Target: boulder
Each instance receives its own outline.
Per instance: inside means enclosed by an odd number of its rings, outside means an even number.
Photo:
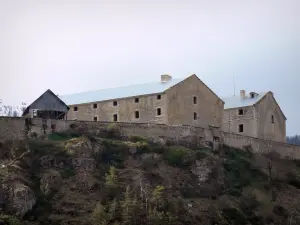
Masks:
[[[72,165],[75,170],[87,171],[92,172],[95,170],[96,166],[96,162],[94,158],[85,158],[81,157],[83,158],[72,158]]]
[[[166,141],[162,138],[158,137],[152,137],[148,140],[154,144],[161,145],[161,146],[165,146],[166,145]]]
[[[40,163],[41,167],[45,169],[54,168],[56,165],[56,158],[52,155],[45,155],[41,157],[40,158]]]
[[[213,163],[208,160],[204,159],[202,160],[196,160],[195,165],[192,170],[192,173],[197,176],[198,180],[198,185],[202,185],[204,183],[209,179],[209,175],[210,175],[212,171]]]
[[[33,207],[36,203],[36,197],[33,191],[27,186],[17,181],[9,185],[8,191],[8,195],[6,201],[6,207],[7,211],[17,216],[22,217],[29,211],[32,210]]]
[[[62,184],[62,178],[59,171],[53,170],[47,170],[43,175],[40,181],[40,188],[42,192],[46,195],[48,195],[54,192],[59,190]]]
[[[92,142],[89,138],[85,137],[81,137],[79,138],[74,138],[68,141],[65,146],[69,154],[75,157],[91,157],[102,152],[104,150],[105,146],[103,145],[101,140],[98,140],[94,142]]]

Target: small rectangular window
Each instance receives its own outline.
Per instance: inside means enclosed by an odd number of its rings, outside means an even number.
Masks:
[[[157,108],[157,115],[161,115],[161,108]]]
[[[93,104],[93,108],[96,109],[97,108],[97,104]]]
[[[195,95],[193,98],[193,103],[196,104],[197,104],[197,97]]]
[[[117,114],[114,114],[113,116],[113,120],[114,122],[118,121],[118,117]]]
[[[274,124],[274,115],[272,115],[271,118],[271,123]]]
[[[157,99],[160,100],[161,99],[161,95],[157,95]]]
[[[240,124],[239,127],[239,132],[242,133],[243,131],[243,124]]]
[[[113,106],[117,106],[117,101],[113,101]]]
[[[135,103],[138,103],[139,102],[139,98],[135,98]]]
[[[94,117],[93,120],[96,121],[99,119],[96,117]]]
[[[198,113],[194,112],[194,120],[197,120],[197,114]]]
[[[135,118],[137,118],[138,120],[139,116],[139,111],[135,111]]]
[[[76,105],[74,108],[74,111],[78,111],[78,107]]]
[[[244,115],[244,110],[243,109],[239,109],[238,114],[239,115]]]

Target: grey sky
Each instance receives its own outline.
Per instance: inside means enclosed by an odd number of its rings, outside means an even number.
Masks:
[[[158,80],[161,73],[167,73],[175,77],[183,77],[194,73],[221,96],[233,95],[233,75],[236,82],[236,93],[241,89],[248,91],[273,91],[288,119],[287,126],[288,134],[300,133],[300,122],[298,118],[300,89],[300,0],[252,0],[247,1],[233,0],[190,1],[186,0],[171,1],[163,0],[142,1],[91,0],[73,1],[56,0],[49,1],[35,0],[0,0],[0,97],[8,104],[20,104],[22,100],[29,103],[49,88],[58,94],[64,94]]]

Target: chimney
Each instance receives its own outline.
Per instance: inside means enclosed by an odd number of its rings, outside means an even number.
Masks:
[[[163,75],[161,75],[161,82],[164,83],[168,82],[168,81],[172,80],[172,76],[165,74]]]
[[[246,96],[245,97],[246,93],[245,90],[240,90],[240,96],[242,100],[244,100]]]

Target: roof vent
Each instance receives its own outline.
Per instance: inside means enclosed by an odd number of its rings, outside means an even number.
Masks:
[[[250,92],[250,98],[252,99],[258,96],[258,93],[254,92]]]
[[[244,100],[246,96],[246,94],[245,90],[240,90],[240,96],[242,100]]]
[[[172,76],[171,76],[167,74],[163,74],[165,75],[161,75],[161,82],[164,83],[168,82],[168,81],[172,80]]]

